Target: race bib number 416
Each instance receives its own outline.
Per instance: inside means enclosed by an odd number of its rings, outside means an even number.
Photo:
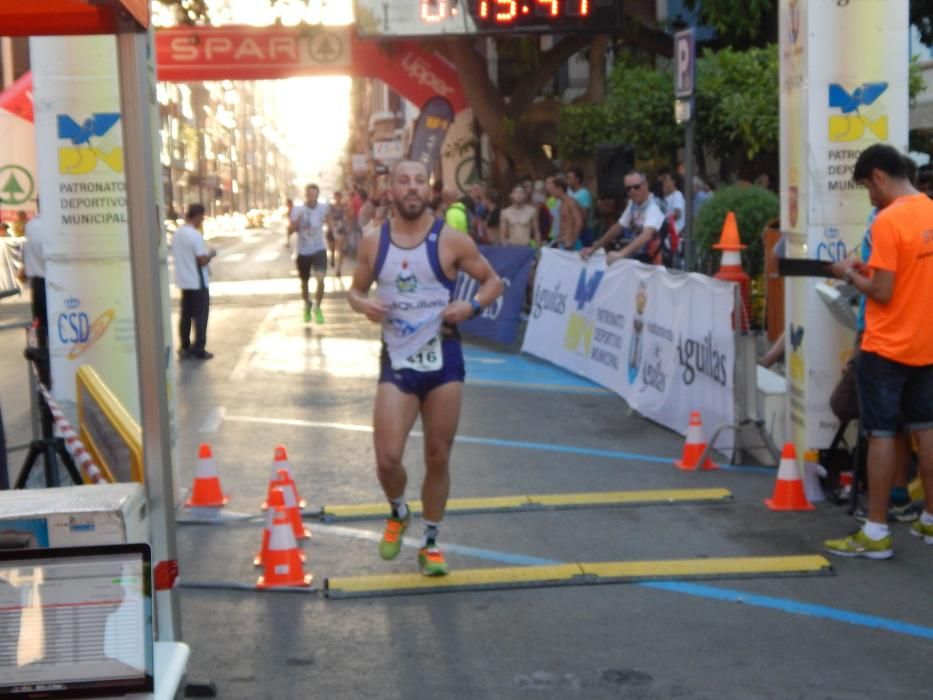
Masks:
[[[443,356],[441,348],[441,341],[439,336],[435,336],[429,341],[418,351],[399,363],[393,363],[393,370],[408,369],[420,372],[432,372],[441,370],[443,366]]]

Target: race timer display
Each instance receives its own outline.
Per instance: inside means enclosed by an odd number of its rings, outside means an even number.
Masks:
[[[592,14],[592,0],[473,0],[473,17],[479,26],[508,28],[530,24],[538,25],[552,22],[560,24],[570,20],[575,23],[581,20],[586,21]]]
[[[624,0],[354,0],[358,35],[365,38],[400,37],[424,37],[452,35],[510,34],[613,33],[622,30]]]
[[[621,0],[411,0],[419,5],[421,21],[426,24],[442,24],[462,13],[466,12],[478,31],[510,31],[554,32],[577,31],[611,31],[621,25]]]

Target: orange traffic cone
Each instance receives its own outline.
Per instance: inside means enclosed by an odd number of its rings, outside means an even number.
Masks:
[[[254,558],[254,566],[258,567],[262,566],[268,551],[269,544],[274,525],[275,516],[278,511],[284,510],[285,504],[284,492],[279,487],[273,489],[270,498],[266,516],[266,523],[264,529],[262,542],[260,550]],[[305,555],[301,552],[300,557],[302,561],[305,561]]]
[[[257,581],[256,588],[263,589],[279,587],[304,587],[309,586],[313,578],[311,574],[304,574],[302,564],[301,555],[292,532],[292,527],[284,511],[279,509],[270,509],[275,513],[268,547],[263,557],[264,573]]]
[[[185,507],[223,507],[229,500],[223,493],[212,455],[210,446],[202,443],[199,448],[198,465],[194,479],[190,498],[184,503]]]
[[[797,463],[796,452],[793,443],[786,443],[783,449],[772,499],[765,499],[765,503],[771,510],[784,511],[797,511],[814,510],[814,506],[807,500]]]
[[[747,273],[743,270],[740,251],[748,247],[740,242],[735,214],[729,210],[723,225],[720,242],[712,247],[722,251],[720,267],[714,278],[738,283],[744,307],[741,318],[741,327],[744,332],[749,330],[749,315],[751,308],[750,285],[750,279]]]
[[[703,470],[715,470],[720,468],[707,456],[703,465],[699,466],[700,459],[707,446],[703,431],[701,415],[699,411],[693,411],[690,416],[685,442],[681,459],[674,462],[678,469],[689,471],[694,471],[699,468]]]
[[[296,485],[291,476],[286,449],[283,445],[277,445],[274,449],[274,461],[272,465],[267,498],[261,505],[262,510],[268,509],[269,496],[271,496],[272,489],[276,487],[289,488],[293,491],[295,500],[299,508],[304,509],[306,506],[306,501],[299,496]],[[282,479],[280,473],[284,469],[286,478]]]
[[[311,538],[311,533],[309,529],[305,528],[302,520],[301,513],[292,490],[286,487],[281,489],[284,500],[284,511],[287,518],[293,529],[293,534],[296,540]],[[281,479],[281,474],[286,470],[280,470],[280,481]]]

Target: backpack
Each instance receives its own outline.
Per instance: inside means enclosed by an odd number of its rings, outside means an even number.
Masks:
[[[673,214],[665,214],[665,218],[658,236],[649,245],[649,249],[657,240],[657,246],[654,251],[656,256],[652,264],[658,264],[670,268],[675,267],[678,258],[680,254],[682,239],[676,228],[676,221]]]
[[[677,231],[673,213],[668,213],[666,203],[661,199],[655,197],[655,202],[664,214],[664,221],[656,235],[645,245],[644,251],[633,256],[634,259],[647,264],[660,265],[670,268],[675,267],[680,251],[682,241],[680,235]],[[626,244],[618,239],[613,244],[614,249],[620,249]]]

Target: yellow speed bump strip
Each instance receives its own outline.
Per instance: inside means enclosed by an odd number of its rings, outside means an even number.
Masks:
[[[397,574],[330,578],[325,581],[324,594],[329,598],[378,597],[431,593],[590,585],[667,580],[716,580],[758,577],[805,576],[833,575],[832,565],[823,557],[818,555],[614,562],[455,570],[445,577],[426,577],[420,574]]]
[[[683,489],[529,495],[482,498],[450,499],[444,514],[469,514],[499,512],[527,512],[558,509],[653,505],[696,504],[733,502],[732,492],[723,488]],[[327,522],[386,518],[388,507],[385,503],[373,504],[323,506],[318,513],[304,513]],[[413,501],[408,505],[416,515],[422,513],[421,501]]]

